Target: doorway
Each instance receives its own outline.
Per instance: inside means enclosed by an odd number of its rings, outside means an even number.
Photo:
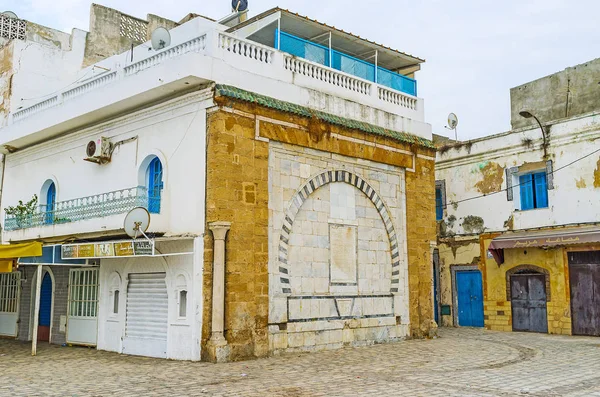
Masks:
[[[52,289],[53,291],[52,280],[50,273],[46,272],[42,280],[40,296],[40,302],[38,332],[37,341],[45,341],[49,342],[50,338],[50,333],[52,310]]]
[[[600,336],[600,251],[588,251],[584,252],[568,252],[569,267],[570,289],[572,320],[572,331],[573,335],[579,335]]]
[[[548,333],[547,308],[546,274],[534,273],[526,270],[524,273],[517,273],[510,275],[510,291],[512,314],[512,325],[513,331]]]
[[[476,267],[466,266],[457,266],[452,268],[453,280],[453,290],[455,298],[455,322],[458,326],[475,327],[484,327],[484,321],[482,278],[481,272]]]

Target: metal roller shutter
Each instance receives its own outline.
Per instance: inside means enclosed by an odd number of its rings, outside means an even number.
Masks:
[[[130,274],[127,291],[126,326],[123,344],[123,352],[127,354],[157,357],[166,357],[166,352],[168,321],[168,298],[165,280],[166,273],[147,273],[143,274]]]

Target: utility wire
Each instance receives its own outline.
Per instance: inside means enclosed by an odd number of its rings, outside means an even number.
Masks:
[[[487,194],[476,196],[464,199],[457,201],[451,201],[451,205],[457,204],[465,202],[484,197],[486,197],[507,191],[509,189],[508,187],[498,191]],[[559,171],[568,167],[578,162],[599,152],[600,152],[600,148],[594,151],[567,164],[552,171],[548,174],[554,174]],[[520,186],[528,182],[520,183],[511,185],[510,189]],[[445,209],[449,206],[444,203],[443,208]],[[440,208],[437,205],[436,208]]]

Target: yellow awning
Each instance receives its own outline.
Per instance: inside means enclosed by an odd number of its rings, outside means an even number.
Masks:
[[[10,259],[22,257],[32,257],[42,256],[42,242],[31,242],[33,243],[12,244],[4,245],[0,245],[0,259]]]
[[[11,260],[0,260],[0,273],[11,273],[13,270],[13,261]]]

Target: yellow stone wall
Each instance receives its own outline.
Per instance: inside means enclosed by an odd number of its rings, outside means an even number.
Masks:
[[[315,149],[407,168],[415,167],[415,172],[406,172],[406,193],[410,318],[413,337],[430,336],[433,320],[432,289],[432,243],[436,240],[435,219],[435,201],[434,150],[407,144],[388,138],[331,125],[312,118],[306,118],[223,97],[215,97],[218,107],[207,115],[207,139],[206,222],[229,221],[231,226],[226,242],[225,307],[225,336],[231,349],[229,360],[236,360],[269,355],[268,334],[268,223],[269,219],[268,196],[268,168],[269,140]],[[211,316],[213,242],[212,235],[206,226],[205,239],[204,302],[202,348],[204,360],[213,360],[206,346],[210,336]],[[382,145],[398,149],[389,152]],[[280,123],[268,123],[269,118]]]
[[[548,270],[550,277],[550,300],[547,304],[548,322],[548,333],[571,335],[571,325],[568,266],[564,248],[545,249],[532,247],[525,249],[504,249],[505,262],[499,266],[493,258],[488,258],[485,254],[483,263],[484,291],[484,305],[485,325],[487,329],[506,331],[512,331],[511,302],[507,300],[507,293],[506,272],[520,265],[532,265]],[[492,238],[482,237],[482,245],[486,252]]]

